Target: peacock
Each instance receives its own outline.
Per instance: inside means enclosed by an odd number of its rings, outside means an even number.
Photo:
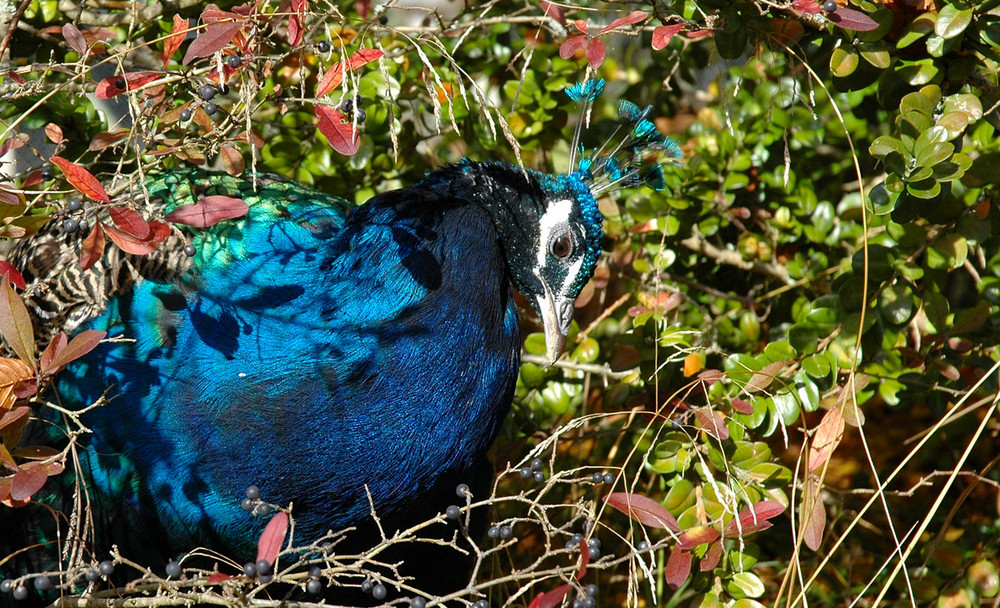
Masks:
[[[118,202],[138,201],[161,215],[216,195],[244,201],[247,214],[201,230],[175,229],[153,253],[136,257],[111,246],[89,271],[80,270],[80,235],[56,222],[16,248],[8,259],[29,281],[24,295],[40,333],[98,329],[112,336],[63,372],[56,387],[60,402],[73,409],[104,400],[82,418],[92,433],[79,439],[77,475],[52,479],[36,500],[69,514],[68,494],[74,482],[86,484],[96,560],[116,546],[121,555],[156,569],[198,546],[238,559],[252,559],[267,518],[263,503],[291,507],[296,542],[308,544],[337,529],[355,529],[333,552],[366,547],[385,534],[428,519],[455,502],[456,486],[483,497],[493,479],[486,454],[510,408],[519,367],[521,342],[516,288],[542,321],[548,362],[555,362],[565,346],[576,298],[596,270],[603,234],[597,198],[617,188],[665,185],[660,160],[676,161],[680,148],[655,128],[646,109],[621,100],[619,128],[604,147],[587,152],[577,143],[594,101],[604,91],[602,80],[588,80],[566,90],[580,110],[568,174],[548,174],[497,161],[463,161],[431,171],[418,184],[377,195],[360,206],[266,173],[240,177],[188,168],[151,175]],[[445,593],[468,583],[468,560],[461,552],[435,545],[415,545],[404,556],[401,574],[429,593]],[[52,529],[22,523],[43,506],[5,511],[0,557],[54,536]],[[56,557],[57,547],[44,544],[25,553],[39,562]],[[30,570],[12,573],[14,587],[30,582]],[[42,429],[56,435],[56,423]]]

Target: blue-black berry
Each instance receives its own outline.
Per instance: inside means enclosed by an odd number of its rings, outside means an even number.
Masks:
[[[383,584],[378,583],[373,586],[372,591],[372,596],[377,600],[383,600],[387,595],[387,590]]]
[[[269,515],[272,510],[272,506],[266,503],[262,503],[257,507],[257,511],[258,515],[265,516]]]
[[[227,59],[228,66],[234,69],[238,68],[242,63],[242,57],[235,55],[230,55]]]
[[[497,526],[492,526],[488,529],[487,534],[488,538],[492,539],[496,539],[500,537],[500,528]]]
[[[468,497],[470,493],[470,489],[467,484],[461,483],[456,488],[456,493],[459,497],[464,498]]]
[[[273,564],[263,559],[256,562],[255,566],[256,570],[259,575],[267,575],[273,573]]]
[[[252,578],[257,575],[256,566],[255,562],[250,562],[244,563],[243,570],[245,576]]]
[[[831,13],[837,10],[838,4],[833,0],[825,0],[821,5],[821,7],[824,12]]]
[[[597,602],[595,597],[586,597],[581,599],[582,603],[582,608],[596,608]]]
[[[584,590],[587,595],[591,597],[596,597],[599,590],[598,585],[592,583],[585,586]]]
[[[13,579],[5,579],[2,581],[0,581],[0,592],[5,593],[10,593],[13,588]]]
[[[322,592],[323,587],[323,583],[319,580],[313,579],[308,581],[306,588],[308,593],[315,595],[317,595]]]
[[[426,608],[426,601],[424,597],[417,597],[411,598],[410,603],[411,608]]]
[[[206,101],[209,101],[215,97],[217,90],[214,86],[208,84],[204,84],[198,89],[198,93],[201,98]]]
[[[89,222],[86,220],[80,220],[79,225],[79,227],[82,232],[89,233],[90,229]]]
[[[540,483],[544,482],[546,480],[545,473],[541,471],[535,471],[533,475],[534,481]]]
[[[71,212],[79,211],[82,207],[82,201],[78,198],[71,198],[67,204],[66,209]]]
[[[126,81],[124,77],[119,77],[115,80],[114,84],[116,88],[120,90],[124,90],[126,87]]]
[[[603,476],[603,482],[606,484],[613,484],[615,479],[615,476],[611,473],[605,473]]]
[[[18,585],[18,586],[14,588],[12,594],[15,600],[23,600],[27,598],[28,594],[27,588],[22,585]]]
[[[327,53],[330,49],[330,45],[328,41],[322,40],[317,43],[317,49],[322,53]]]
[[[522,479],[530,479],[533,475],[533,471],[528,467],[523,467],[519,470],[519,474]]]
[[[513,530],[511,526],[501,526],[499,532],[500,538],[505,540],[509,539],[513,537]]]
[[[255,506],[255,501],[249,498],[244,498],[241,502],[241,508],[246,511],[252,511]],[[194,247],[190,245],[186,245],[184,249],[185,255],[188,255],[187,247]]]
[[[41,176],[44,181],[50,181],[54,179],[54,171],[50,168],[47,167],[41,170]]]
[[[62,221],[62,227],[65,232],[70,233],[75,232],[79,229],[80,225],[79,221],[73,218],[67,218]]]
[[[472,606],[472,608],[489,608],[489,604],[488,600],[484,599],[480,599],[475,602]]]
[[[650,546],[648,542],[644,540],[643,540],[638,543],[637,542],[636,548],[638,551],[643,552],[649,550]]]
[[[212,116],[218,112],[218,108],[216,104],[212,103],[206,103],[204,106],[204,111],[210,116]]]
[[[363,593],[371,593],[374,586],[374,584],[370,579],[366,579],[366,580],[362,582],[360,588]]]
[[[94,568],[89,568],[84,572],[84,577],[87,582],[93,582],[99,580],[100,576],[100,572]]]
[[[105,576],[109,576],[114,573],[115,566],[114,562],[110,560],[104,560],[99,565],[99,573]]]
[[[255,500],[259,499],[261,495],[259,488],[254,485],[250,485],[252,486],[247,487],[245,494],[247,498]]]
[[[175,560],[171,560],[173,561],[168,562],[165,569],[167,576],[171,578],[177,578],[181,576],[182,570],[180,564]]]
[[[600,549],[601,545],[601,541],[597,538],[591,538],[588,542],[588,546],[592,549]]]
[[[186,108],[180,111],[179,117],[181,121],[189,121],[192,117],[192,113],[190,109]]]
[[[33,582],[35,588],[40,591],[45,591],[51,588],[52,585],[51,580],[48,576],[43,575],[35,578]]]
[[[258,576],[258,582],[262,584],[266,584],[270,582],[273,578],[273,574],[263,574]]]
[[[309,571],[309,575],[311,578],[318,579],[322,577],[322,569],[318,566],[312,566]]]
[[[604,477],[603,473],[599,472],[595,472],[592,476],[592,480],[594,484],[599,484],[603,482]]]
[[[220,83],[217,87],[218,93],[221,95],[226,95],[230,92],[230,88],[228,84],[224,83]]]
[[[449,505],[445,511],[446,517],[452,520],[457,520],[461,517],[461,512],[459,507],[455,505]]]
[[[544,463],[541,459],[536,457],[531,460],[530,464],[530,468],[534,471],[538,471],[543,467]]]

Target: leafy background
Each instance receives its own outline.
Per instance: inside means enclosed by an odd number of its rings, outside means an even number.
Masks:
[[[461,510],[488,504],[494,520],[471,591],[451,598],[461,605],[613,606],[997,605],[1000,529],[996,402],[1000,336],[999,129],[1000,0],[746,1],[408,3],[293,1],[209,5],[190,1],[126,6],[26,0],[5,8],[0,81],[0,235],[15,241],[53,218],[99,233],[101,221],[127,233],[106,247],[134,248],[156,216],[127,223],[115,194],[155,169],[196,166],[278,173],[360,203],[379,192],[414,183],[430,168],[462,158],[503,158],[548,171],[565,171],[576,114],[561,90],[594,74],[609,81],[583,142],[597,146],[614,129],[617,97],[652,106],[658,127],[681,143],[686,155],[661,192],[631,191],[601,202],[609,241],[595,278],[580,299],[568,356],[549,370],[540,366],[544,343],[530,318],[514,412],[493,452],[500,472],[493,496],[469,499]],[[5,322],[4,337],[20,359],[8,359],[0,435],[6,453],[0,499],[16,505],[61,471],[67,452],[17,452],[27,407],[46,408],[53,355],[38,365],[22,322]],[[135,591],[171,603],[225,595],[241,584],[257,599],[269,598],[268,586],[193,570],[179,583],[145,573]],[[79,577],[102,557],[95,553],[66,564],[58,583],[64,593],[121,594]],[[353,569],[324,571],[326,581],[360,585],[361,561]],[[306,586],[305,563],[292,560],[283,580]],[[142,200],[123,207],[144,214]],[[22,390],[27,378],[42,390]]]

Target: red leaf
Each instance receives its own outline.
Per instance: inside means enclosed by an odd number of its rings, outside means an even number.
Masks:
[[[224,581],[234,577],[232,575],[218,572],[215,572],[208,577],[207,582],[209,584],[216,584]]]
[[[704,557],[700,560],[699,569],[702,572],[706,572],[715,568],[721,560],[723,553],[723,547],[722,542],[713,542],[709,547]]]
[[[530,604],[529,608],[553,608],[561,603],[564,597],[571,591],[571,587],[567,583],[543,594],[540,593]]]
[[[591,68],[596,70],[603,62],[605,57],[605,45],[600,39],[594,38],[588,43],[586,50],[586,57]]]
[[[800,519],[802,523],[802,533],[803,543],[810,549],[815,551],[821,546],[826,522],[826,511],[820,494],[821,488],[819,479],[815,476],[810,476],[803,493],[802,504],[800,510]]]
[[[587,42],[587,37],[581,34],[582,35],[575,35],[568,38],[560,45],[559,53],[561,58],[568,59],[585,46]]]
[[[670,554],[667,561],[664,572],[665,580],[672,589],[677,589],[687,580],[691,573],[692,557],[689,552],[676,547]]]
[[[566,27],[567,21],[564,12],[561,6],[552,2],[544,0],[539,1],[539,7],[542,9],[545,16],[549,16],[553,18],[562,25]]]
[[[794,0],[791,4],[791,8],[799,13],[818,14],[822,10],[817,0]]]
[[[49,140],[56,144],[63,142],[64,136],[61,127],[53,123],[49,123],[43,128]]]
[[[597,32],[596,37],[616,29],[643,21],[647,18],[647,14],[643,11],[634,11],[628,16],[616,19],[606,26]]]
[[[74,24],[68,23],[62,27],[62,33],[68,45],[74,50],[81,55],[86,54],[87,48],[87,44],[80,30],[74,25]]]
[[[42,182],[41,172],[40,170],[34,171],[22,182],[21,187],[22,189],[29,188]]]
[[[352,71],[370,62],[377,60],[383,56],[384,52],[378,49],[361,48],[357,51],[348,59],[346,63],[338,62],[332,65],[328,70],[317,86],[317,97],[323,97],[332,91],[341,83],[346,72]]]
[[[308,4],[307,0],[292,0],[292,8],[294,12],[289,15],[288,33],[289,41],[292,46],[296,46],[301,42],[304,31],[302,25],[302,19],[305,13],[308,9]]]
[[[111,98],[130,90],[135,90],[142,86],[159,78],[159,74],[147,72],[138,72],[134,73],[129,73],[119,76],[112,76],[102,79],[98,84],[94,92],[98,98],[105,99]],[[118,87],[123,81],[125,87]]]
[[[121,230],[135,237],[140,240],[144,240],[149,236],[150,232],[149,224],[140,214],[133,210],[122,206],[111,207],[109,213],[111,218],[115,225]]]
[[[779,515],[784,512],[785,507],[779,503],[772,501],[762,501],[751,506],[741,511],[736,519],[735,519],[728,524],[726,530],[727,534],[737,531],[741,531],[746,534],[766,529],[773,525],[769,520]]]
[[[162,242],[171,235],[171,229],[167,224],[154,220],[148,222],[151,232],[148,238],[151,242],[158,243]]]
[[[833,408],[826,413],[817,428],[810,444],[808,467],[808,472],[812,472],[819,468],[827,461],[842,439],[845,428],[845,422],[839,408]]]
[[[734,399],[731,404],[734,410],[739,413],[748,415],[754,412],[753,406],[749,402],[744,400]]]
[[[725,416],[721,412],[717,412],[708,407],[698,408],[695,412],[695,416],[701,428],[707,433],[716,439],[724,441],[729,438],[729,431],[725,421]]]
[[[6,434],[10,434],[19,427],[22,429],[28,422],[31,409],[26,406],[20,406],[0,416],[0,433]]]
[[[642,495],[632,493],[618,492],[609,494],[604,498],[607,504],[636,520],[648,526],[671,530],[677,533],[680,529],[675,518],[661,503]]]
[[[130,134],[130,129],[119,129],[112,132],[105,131],[96,134],[88,146],[88,151],[100,151],[106,149]]]
[[[169,222],[186,225],[203,229],[214,225],[224,220],[242,217],[248,213],[249,207],[246,202],[241,199],[219,195],[206,196],[195,203],[178,207],[169,213],[165,218]]]
[[[30,316],[25,305],[14,289],[8,281],[0,281],[0,333],[9,346],[21,360],[32,368],[36,367],[34,333]]]
[[[18,288],[23,290],[26,286],[26,282],[21,273],[8,262],[0,260],[0,276],[4,277]]]
[[[258,542],[258,551],[256,561],[266,560],[268,564],[274,565],[286,535],[289,523],[288,514],[282,511],[278,511],[267,524]]]
[[[580,539],[581,559],[581,563],[577,573],[576,578],[579,582],[586,574],[588,565],[590,561],[590,550],[586,539]]]
[[[9,78],[15,82],[15,83],[23,85],[26,84],[26,80],[15,71],[8,71],[6,75]]]
[[[103,224],[98,221],[92,229],[90,234],[85,238],[82,244],[81,255],[81,267],[84,271],[90,268],[103,256],[106,242],[103,230]]]
[[[660,50],[666,47],[672,37],[684,28],[684,24],[676,24],[674,25],[662,25],[655,28],[652,35],[652,48],[655,50]]]
[[[245,169],[245,163],[242,154],[235,148],[229,145],[225,145],[220,148],[220,156],[224,168],[229,175],[237,176],[241,175]]]
[[[173,54],[179,49],[187,34],[190,30],[189,21],[179,15],[173,15],[173,25],[170,34],[164,39],[163,62],[165,68]]]
[[[678,547],[685,550],[689,550],[703,544],[711,543],[720,538],[721,534],[718,529],[708,526],[696,526],[682,532],[679,536]]]
[[[583,20],[578,19],[573,22],[573,24],[578,30],[584,34],[589,34],[589,29],[587,25]]]
[[[103,186],[89,171],[65,159],[58,156],[52,156],[50,160],[55,164],[60,167],[70,184],[87,197],[100,202],[109,203],[110,199]]]
[[[334,150],[346,156],[350,156],[357,152],[360,145],[360,135],[340,110],[318,104],[314,106],[319,120],[317,127],[327,139]]]
[[[209,24],[205,29],[190,45],[182,60],[182,64],[186,65],[195,59],[211,55],[220,50],[232,41],[235,36],[243,27],[245,21],[239,20],[219,21]]]
[[[50,363],[57,353],[66,347],[68,340],[66,334],[60,331],[53,337],[48,345],[41,354],[39,364],[42,371],[50,368]]]
[[[96,330],[84,330],[79,333],[62,348],[57,350],[54,356],[47,366],[42,362],[42,374],[54,373],[67,364],[82,357],[97,347],[106,336],[108,332]]]
[[[43,487],[47,480],[48,476],[44,468],[40,466],[29,466],[36,463],[30,463],[24,466],[16,473],[15,473],[11,482],[11,499],[17,501],[26,500]]]
[[[121,249],[125,252],[134,255],[145,255],[150,253],[156,249],[157,243],[152,242],[144,239],[138,239],[133,235],[111,226],[104,226],[104,229],[109,238]]]
[[[878,28],[879,24],[866,14],[862,12],[842,7],[838,7],[835,12],[828,14],[827,17],[831,23],[841,28],[855,31],[871,31]]]

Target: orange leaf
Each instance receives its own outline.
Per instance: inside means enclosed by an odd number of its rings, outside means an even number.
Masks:
[[[92,229],[90,234],[85,238],[82,244],[81,255],[81,267],[84,271],[90,268],[103,256],[106,242],[102,222],[97,222]]]
[[[150,235],[150,228],[148,222],[137,212],[124,206],[118,206],[110,209],[109,213],[112,220],[119,229],[135,237],[140,240],[144,240]]]
[[[143,239],[138,239],[133,235],[111,226],[104,226],[104,229],[110,239],[121,249],[125,252],[134,255],[145,255],[152,252],[156,249],[157,244]]]
[[[245,169],[245,163],[242,154],[235,148],[229,145],[220,147],[220,156],[224,168],[229,175],[237,176],[241,175]]]
[[[18,384],[25,381],[33,378],[34,373],[33,369],[19,359],[5,358],[0,358],[0,411],[10,409],[19,397],[15,390]]]
[[[358,133],[340,110],[317,104],[314,107],[319,120],[317,127],[327,139],[335,151],[347,156],[354,155],[360,146],[360,137]]]
[[[827,461],[842,439],[845,428],[845,422],[839,408],[833,408],[826,413],[817,428],[810,444],[808,467],[808,472],[813,472],[822,466]]]
[[[725,422],[725,415],[721,412],[715,411],[708,407],[702,407],[695,410],[695,416],[701,428],[707,433],[718,440],[725,440],[729,438],[729,430]]]
[[[48,345],[41,354],[39,363],[40,369],[44,372],[51,367],[50,364],[52,360],[58,352],[65,348],[68,342],[68,338],[65,333],[60,331],[53,337]]]
[[[128,73],[118,76],[110,76],[103,79],[99,82],[95,90],[95,94],[98,98],[105,99],[111,98],[130,90],[134,90],[159,78],[159,74],[148,72],[138,72],[134,73]]]
[[[20,359],[33,368],[36,367],[34,334],[30,316],[25,305],[14,289],[8,281],[2,281],[0,288],[0,332],[10,348],[17,354]]]
[[[800,512],[800,519],[802,523],[802,530],[803,542],[809,549],[816,551],[821,545],[826,522],[826,513],[820,493],[821,489],[820,480],[815,476],[810,476],[809,480],[805,485]]]
[[[720,538],[721,534],[718,529],[708,526],[696,526],[683,531],[679,536],[678,547],[685,550],[690,550],[702,544],[711,543]]]
[[[53,123],[49,123],[45,126],[44,130],[48,139],[54,143],[58,144],[63,141],[64,137],[61,127]]]
[[[242,217],[248,213],[249,207],[246,202],[241,199],[219,195],[204,197],[195,203],[178,207],[164,217],[167,221],[203,229],[214,225],[224,220]]]
[[[282,511],[278,511],[268,523],[260,537],[258,544],[257,562],[264,560],[273,566],[286,536],[289,522],[288,514]]]
[[[154,220],[148,222],[151,232],[147,239],[154,243],[160,243],[170,236],[171,230],[167,224]]]
[[[176,14],[173,17],[173,25],[170,34],[164,39],[163,62],[164,67],[166,67],[171,57],[180,47],[190,29],[188,20]]]
[[[96,330],[84,330],[79,333],[63,348],[58,351],[49,363],[49,365],[43,367],[42,372],[44,374],[54,373],[67,364],[84,356],[98,346],[101,341],[106,337],[107,332]]]
[[[130,129],[120,129],[112,132],[101,132],[94,136],[89,145],[87,150],[95,152],[103,150],[113,145],[131,133]]]
[[[657,501],[642,495],[622,492],[608,494],[605,498],[607,504],[636,520],[646,525],[657,528],[667,529],[678,532],[680,529],[674,516],[661,504]]]
[[[345,74],[382,57],[385,54],[380,49],[361,48],[352,55],[345,63],[339,62],[332,65],[321,80],[317,86],[317,97],[322,97],[326,95],[336,88],[342,81]]]
[[[89,171],[59,156],[52,156],[50,160],[55,164],[60,167],[70,184],[87,197],[100,202],[109,203],[110,199],[103,186]]]

